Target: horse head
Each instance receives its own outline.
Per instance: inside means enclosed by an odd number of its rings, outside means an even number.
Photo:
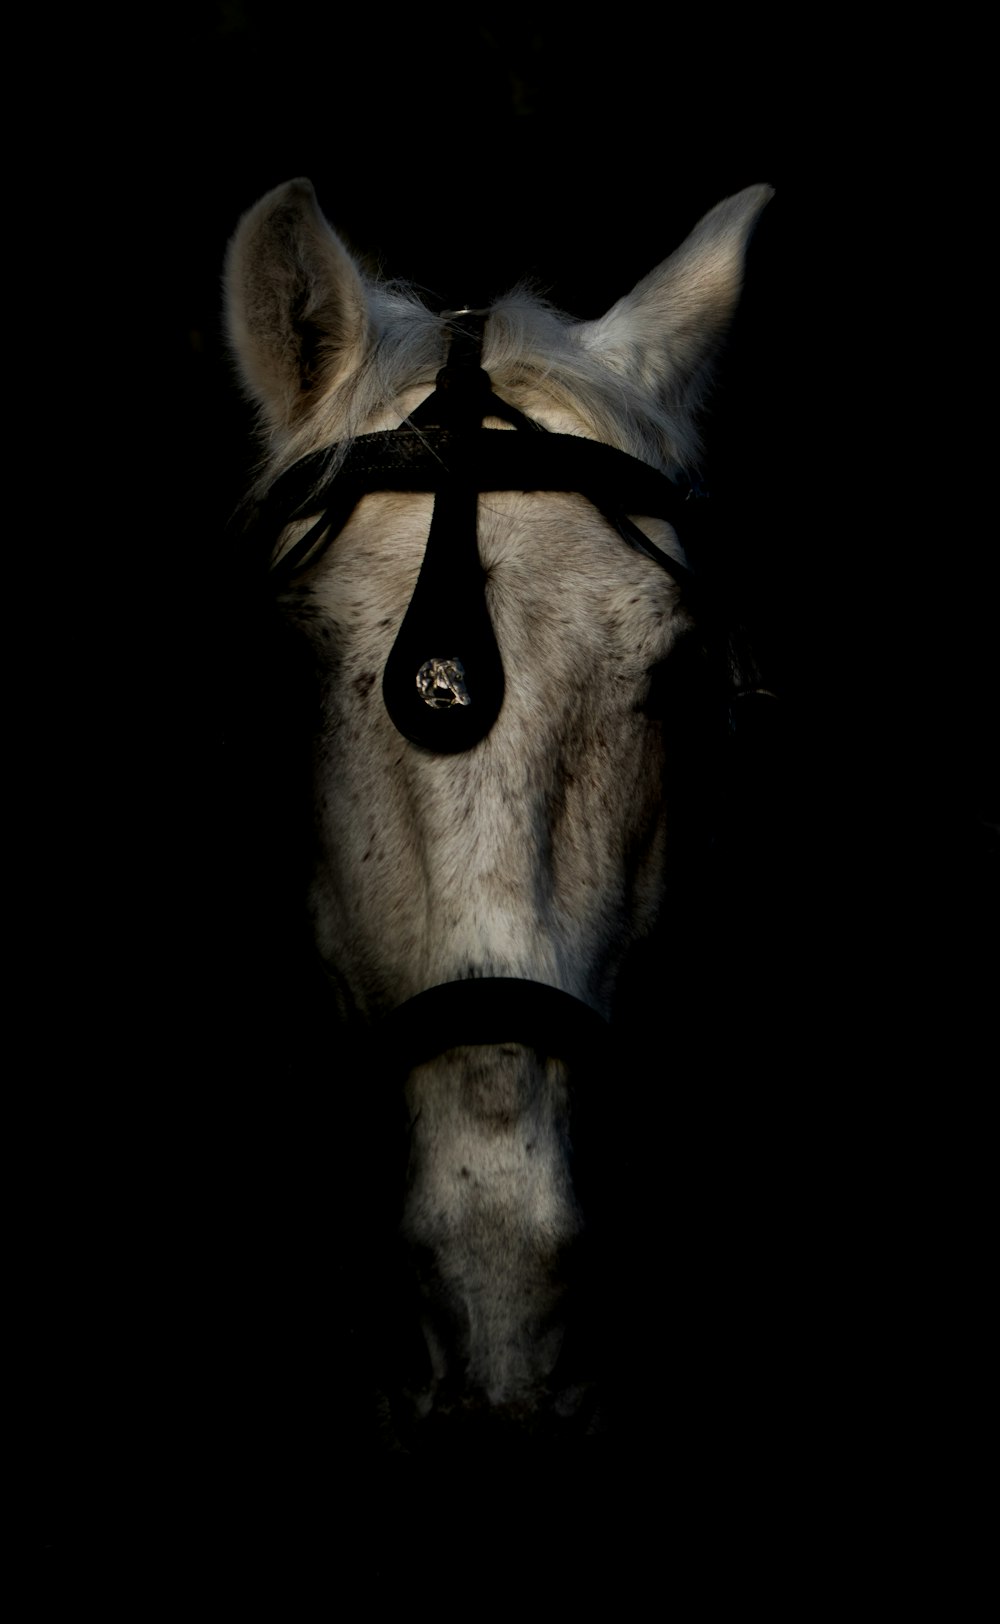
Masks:
[[[458,1415],[536,1426],[597,1427],[598,1356],[588,1353],[585,1258],[599,1200],[601,1119],[624,1088],[614,1026],[627,967],[668,910],[684,860],[675,836],[699,757],[691,745],[743,678],[702,604],[685,549],[684,495],[698,458],[698,411],[740,292],[747,240],[770,191],[754,187],[718,205],[677,251],[599,319],[574,322],[522,290],[481,312],[434,313],[407,290],[369,281],[320,213],[310,184],[296,180],[269,193],[239,223],[227,263],[228,331],[245,388],[258,407],[266,451],[246,546],[314,680],[311,749],[314,849],[307,901],[339,1028],[357,1061],[353,1090],[392,1090],[403,1120],[397,1218],[418,1336],[393,1403],[414,1429]]]

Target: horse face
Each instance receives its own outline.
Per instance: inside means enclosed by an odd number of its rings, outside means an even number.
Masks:
[[[314,759],[317,858],[309,897],[317,944],[346,1024],[362,1032],[427,987],[480,977],[514,977],[558,988],[609,1017],[625,953],[652,929],[670,887],[666,783],[677,769],[665,720],[650,703],[651,682],[692,635],[692,621],[673,579],[624,543],[593,505],[573,494],[485,492],[478,502],[478,545],[488,608],[507,677],[504,704],[490,732],[470,751],[440,756],[406,742],[382,702],[382,674],[415,586],[431,522],[430,496],[372,493],[361,500],[331,548],[282,595],[283,612],[308,645],[320,692]],[[573,1300],[588,1215],[579,1197],[576,1079],[567,1062],[519,1044],[459,1046],[442,1029],[439,1052],[399,1080],[410,1132],[400,1229],[408,1248],[427,1361],[410,1394],[418,1417],[479,1408],[497,1416],[584,1415],[591,1375],[573,1340]],[[431,390],[446,338],[438,323],[366,287],[301,182],[266,197],[242,223],[229,255],[230,328],[244,377],[270,424],[275,471],[315,446],[399,424]],[[570,327],[539,310],[499,306],[488,326],[484,361],[496,391],[549,430],[599,438],[600,401],[625,401],[621,423],[602,432],[669,470],[691,455],[693,415],[713,351],[736,300],[747,234],[768,194],[763,188],[719,206],[680,251],[599,322]],[[636,516],[653,542],[678,557],[678,540],[665,522]]]
[[[407,744],[390,721],[381,692],[382,673],[415,583],[430,522],[429,502],[420,498],[367,497],[316,571],[287,597],[288,612],[314,642],[322,675],[322,725],[317,747],[319,860],[312,892],[317,941],[348,1010],[373,1020],[427,987],[471,976],[511,976],[557,986],[608,1014],[621,954],[652,923],[663,888],[662,729],[645,711],[651,675],[686,629],[687,617],[669,577],[627,549],[595,510],[578,496],[492,494],[480,502],[479,547],[487,575],[487,601],[508,680],[504,706],[487,738],[469,752],[443,757]]]

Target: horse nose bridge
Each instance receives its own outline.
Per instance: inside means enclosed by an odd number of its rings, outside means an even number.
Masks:
[[[421,933],[427,962],[421,967],[422,985],[473,975],[508,974],[562,985],[560,943],[562,932],[547,866],[549,841],[542,808],[522,781],[512,782],[508,771],[499,770],[487,743],[479,753],[455,760],[416,758],[411,764],[409,797],[419,831],[421,885],[411,893],[411,905],[423,913]]]
[[[568,744],[556,728],[515,754],[502,734],[502,727],[475,752],[460,758],[412,757],[409,762],[407,803],[419,833],[421,886],[412,892],[413,906],[421,908],[427,963],[421,967],[422,985],[470,975],[507,974],[539,980],[587,1000],[607,981],[609,949],[628,933],[632,884],[625,841],[590,783],[596,770],[583,759],[578,739]],[[623,772],[619,793],[627,795]]]

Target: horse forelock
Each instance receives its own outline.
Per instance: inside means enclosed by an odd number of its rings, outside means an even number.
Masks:
[[[578,418],[582,433],[627,452],[675,478],[695,466],[699,443],[690,423],[662,397],[644,387],[639,379],[608,367],[607,357],[594,350],[589,343],[589,324],[574,321],[522,286],[494,305],[485,331],[483,362],[497,390],[523,409],[540,396]]]
[[[675,478],[694,470],[699,453],[699,440],[691,418],[629,374],[613,369],[587,342],[587,324],[573,321],[523,284],[491,305],[485,326],[482,361],[496,393],[527,414],[547,408],[573,420],[574,431],[617,448]],[[298,425],[273,441],[260,467],[255,493],[259,497],[278,474],[306,455],[328,446],[330,458],[317,475],[322,482],[335,474],[354,437],[375,427],[394,428],[401,422],[399,403],[412,396],[407,411],[433,389],[437,372],[444,363],[453,331],[449,319],[430,310],[415,293],[398,283],[367,287],[372,338],[353,370],[326,393]]]

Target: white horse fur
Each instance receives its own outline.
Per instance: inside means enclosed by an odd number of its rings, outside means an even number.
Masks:
[[[642,709],[652,670],[666,659],[689,620],[671,577],[625,545],[593,505],[573,494],[483,493],[477,531],[490,611],[507,677],[506,701],[492,731],[469,752],[439,757],[408,744],[396,730],[382,702],[381,676],[414,587],[431,523],[431,495],[368,494],[324,557],[284,594],[285,612],[314,644],[328,671],[315,756],[319,855],[310,897],[317,943],[345,1020],[369,1024],[426,987],[471,976],[515,976],[557,986],[607,1016],[625,952],[651,929],[671,889],[671,855],[662,789],[670,770],[661,726]],[[405,1086],[412,1126],[403,1233],[420,1257],[430,1375],[417,1405],[425,1413],[449,1399],[505,1412],[571,1414],[580,1393],[557,1369],[565,1322],[563,1263],[584,1224],[571,1175],[568,1067],[517,1045],[453,1049],[411,1071]],[[305,453],[400,424],[432,390],[449,342],[446,325],[406,291],[369,284],[320,213],[310,183],[297,179],[270,192],[242,219],[228,253],[227,327],[243,383],[258,407],[267,450],[261,486]],[[760,185],[718,204],[679,249],[598,321],[572,322],[522,290],[496,304],[486,324],[483,361],[496,393],[551,430],[608,442],[674,477],[697,463],[697,409],[739,294],[748,236],[771,191]],[[657,545],[681,559],[678,538],[665,521],[633,516]]]

